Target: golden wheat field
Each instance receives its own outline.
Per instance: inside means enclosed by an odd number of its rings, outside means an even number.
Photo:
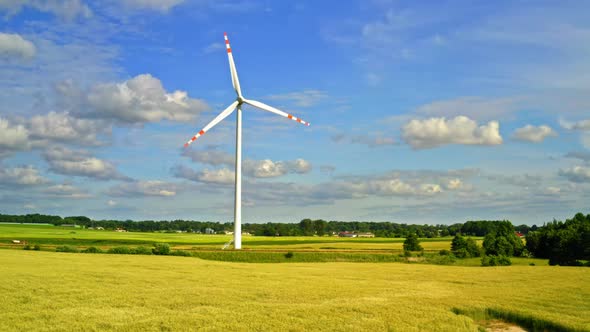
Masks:
[[[191,330],[232,331],[476,331],[479,327],[471,317],[453,313],[454,309],[477,312],[490,308],[555,323],[569,330],[590,330],[590,269],[546,266],[474,267],[442,266],[393,263],[300,263],[278,264],[243,263],[208,261],[189,257],[107,255],[0,250],[0,331],[187,331]]]

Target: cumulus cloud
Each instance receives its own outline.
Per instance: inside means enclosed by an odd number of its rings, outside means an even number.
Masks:
[[[184,2],[184,0],[123,0],[124,4],[131,8],[142,9],[146,9],[164,12],[166,12],[172,8]]]
[[[205,150],[185,149],[183,152],[183,156],[189,157],[194,162],[206,164],[216,166],[225,165],[230,166],[234,164],[235,160],[234,156],[225,152],[217,150]]]
[[[4,33],[0,32],[0,57],[14,57],[22,59],[26,59],[31,58],[35,56],[36,50],[35,45],[31,42],[23,38],[19,34],[14,34]]]
[[[92,16],[92,12],[88,6],[79,0],[9,0],[5,1],[0,1],[0,10],[6,11],[10,15],[16,14],[22,10],[22,8],[27,7],[43,12],[51,13],[67,21],[71,21],[78,17],[82,17],[87,18]]]
[[[0,157],[7,155],[15,151],[19,151],[28,149],[30,145],[28,138],[29,133],[27,129],[22,125],[12,125],[9,121],[4,119],[0,117]]]
[[[499,132],[499,123],[496,121],[491,121],[484,125],[479,125],[473,120],[465,116],[458,116],[452,119],[440,118],[431,118],[422,120],[414,119],[402,127],[402,138],[415,149],[421,149],[432,148],[444,145],[451,144],[480,145],[497,145],[503,142],[502,138]]]
[[[580,166],[576,166],[566,169],[559,169],[559,175],[565,177],[570,181],[579,183],[586,182],[590,182],[590,167]]]
[[[23,166],[12,168],[3,168],[0,164],[0,185],[8,185],[31,186],[45,184],[49,182],[47,179],[40,175],[38,170],[32,166]]]
[[[212,170],[206,169],[202,171],[196,171],[190,168],[178,165],[172,168],[172,173],[175,177],[187,179],[193,181],[206,183],[227,184],[233,184],[235,180],[235,173],[231,170],[227,168],[224,168],[216,170]]]
[[[271,178],[293,173],[300,174],[304,174],[308,173],[312,170],[312,166],[310,162],[300,158],[295,160],[285,161],[273,161],[269,159],[261,160],[252,160],[248,159],[243,161],[243,175],[258,178]],[[189,157],[192,161],[213,166],[223,166],[233,167],[235,162],[234,156],[225,152],[214,150],[206,150],[204,151],[194,150],[183,151],[183,155]],[[209,175],[214,176],[210,173]]]
[[[302,91],[271,95],[266,98],[273,100],[284,100],[292,102],[294,105],[302,107],[310,107],[316,104],[327,97],[327,95],[325,92],[318,90],[308,89]]]
[[[149,181],[137,181],[129,183],[124,183],[113,187],[108,190],[108,194],[112,196],[130,197],[147,196],[170,197],[174,196],[182,189],[178,184],[155,180],[151,180]]]
[[[45,115],[38,115],[31,118],[28,124],[30,135],[33,139],[42,140],[47,140],[57,142],[66,142],[83,145],[100,145],[100,141],[97,136],[101,134],[110,134],[111,130],[111,126],[101,120],[81,119],[73,117],[67,112],[57,113],[53,111]]]
[[[78,188],[70,184],[57,184],[48,187],[42,191],[50,196],[53,196],[63,198],[67,198],[80,199],[92,197],[89,193]]]
[[[575,122],[571,122],[563,119],[559,119],[559,122],[562,127],[566,129],[573,130],[590,131],[590,119],[582,120]]]
[[[536,143],[542,142],[545,138],[550,137],[554,137],[558,135],[553,129],[546,125],[534,126],[529,124],[521,128],[516,129],[513,135],[514,138],[518,140]]]
[[[264,160],[245,160],[243,164],[243,171],[245,175],[257,178],[264,178],[277,177],[291,173],[304,174],[310,172],[312,168],[311,163],[303,159],[298,159],[291,161],[280,161],[274,162],[268,158]]]
[[[92,156],[87,151],[81,150],[75,151],[60,147],[55,147],[45,151],[44,156],[50,167],[50,171],[60,174],[71,176],[78,176],[106,180],[129,180],[129,178],[119,173],[116,169],[114,165],[107,161],[102,160]]]
[[[57,91],[61,94],[63,104],[77,110],[84,109],[74,114],[78,116],[108,119],[129,124],[137,123],[156,122],[163,120],[178,121],[190,121],[203,111],[208,109],[207,104],[202,100],[190,98],[186,92],[178,90],[169,93],[165,90],[160,80],[148,74],[142,74],[121,83],[106,83],[95,85],[88,91],[81,91],[70,82],[64,82],[57,87]]]

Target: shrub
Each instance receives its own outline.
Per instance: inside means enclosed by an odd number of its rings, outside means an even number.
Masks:
[[[502,255],[497,256],[491,255],[484,255],[482,258],[481,262],[481,266],[507,266],[511,265],[511,261],[509,257]]]
[[[76,253],[80,251],[75,247],[67,245],[63,245],[65,246],[60,246],[56,247],[56,252],[65,252]]]
[[[290,251],[288,252],[284,255],[285,257],[285,258],[289,259],[293,257],[294,256],[293,252]]]
[[[144,246],[140,246],[133,249],[133,254],[142,255],[152,255],[152,249]]]
[[[39,244],[35,244],[33,248],[33,250],[40,251],[41,249],[40,245]]]
[[[189,257],[193,255],[189,252],[184,250],[177,250],[170,252],[169,255],[176,256],[182,256]]]
[[[410,251],[404,251],[404,252],[403,256],[406,257],[411,257],[412,255]]]
[[[87,248],[81,251],[84,253],[103,253],[103,250],[99,248],[92,246]]]
[[[113,247],[108,250],[107,253],[112,254],[133,254],[133,251],[129,248],[125,246],[120,246],[118,247]]]
[[[23,250],[31,250],[32,249],[31,246],[32,245],[26,244],[23,248]]]
[[[152,252],[155,255],[168,255],[170,252],[170,246],[166,243],[155,243]]]
[[[444,250],[440,250],[439,253],[440,256],[448,256],[452,253],[449,250],[443,249]]]

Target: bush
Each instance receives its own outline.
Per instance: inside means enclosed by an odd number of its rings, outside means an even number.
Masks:
[[[38,251],[42,250],[41,249],[40,245],[39,244],[35,244],[33,248],[33,250]]]
[[[439,253],[440,256],[448,256],[452,253],[449,250],[443,249],[444,250],[440,250]]]
[[[511,265],[511,261],[509,257],[502,255],[498,256],[490,255],[484,255],[481,260],[481,266],[507,266]]]
[[[285,258],[289,259],[293,257],[294,256],[293,252],[290,251],[288,252],[284,255],[285,257]]]
[[[75,247],[67,245],[63,245],[65,246],[60,246],[56,247],[56,252],[65,252],[76,253],[80,251]]]
[[[404,251],[403,256],[406,257],[411,257],[412,255],[410,251]]]
[[[23,247],[23,250],[31,250],[32,249],[31,245],[27,244]]]
[[[168,255],[170,252],[170,246],[166,243],[155,243],[152,252],[155,255]]]
[[[108,250],[107,253],[112,254],[133,254],[133,251],[129,248],[125,246],[120,246],[118,247],[113,247]]]
[[[103,250],[99,248],[92,246],[87,248],[81,251],[84,253],[103,253]]]
[[[177,256],[182,256],[189,257],[193,255],[189,252],[184,250],[176,250],[168,253],[170,254],[168,255]]]
[[[152,255],[152,249],[144,246],[140,246],[133,249],[133,254],[142,255]]]

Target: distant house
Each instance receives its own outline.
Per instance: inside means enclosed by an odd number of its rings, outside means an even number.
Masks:
[[[519,237],[524,237],[524,234],[518,231],[515,231],[515,234]]]
[[[117,228],[116,227],[115,232],[126,232],[128,231],[122,228]]]
[[[59,226],[63,227],[67,227],[78,228],[81,226],[74,224],[62,224]]]
[[[94,229],[98,230],[104,230],[104,228],[99,226]]]
[[[215,234],[215,230],[211,228],[206,228],[204,233],[207,234]]]
[[[224,233],[227,235],[232,235],[235,233],[233,231],[229,231],[225,230]]]
[[[376,236],[373,233],[369,232],[360,232],[356,235],[360,238],[373,238]]]
[[[21,244],[21,241],[19,240],[12,240],[12,243],[15,244]]]
[[[343,237],[354,238],[358,236],[356,233],[352,232],[345,231],[343,232],[339,232],[338,235],[339,237]]]

